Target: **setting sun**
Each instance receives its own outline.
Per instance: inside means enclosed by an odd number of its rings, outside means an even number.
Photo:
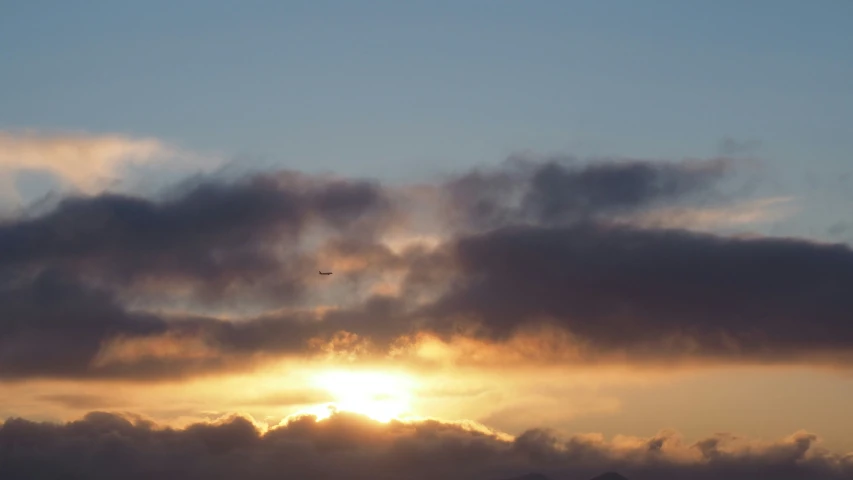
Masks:
[[[341,371],[322,372],[312,378],[312,383],[317,387],[327,391],[335,398],[334,402],[316,405],[300,411],[297,415],[315,415],[319,421],[327,418],[335,411],[345,411],[360,414],[381,422],[387,422],[393,419],[401,419],[411,414],[411,404],[412,392],[415,382],[411,377],[402,374],[381,372]]]

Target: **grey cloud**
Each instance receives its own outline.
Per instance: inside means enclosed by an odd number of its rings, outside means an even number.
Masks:
[[[139,380],[155,380],[245,369],[276,356],[324,354],[323,345],[334,340],[335,335],[341,332],[354,332],[370,342],[369,354],[386,351],[395,338],[412,330],[406,319],[405,303],[399,298],[375,295],[350,308],[321,313],[308,309],[293,309],[234,319],[189,314],[173,315],[131,310],[121,303],[113,290],[89,285],[77,276],[50,269],[30,279],[19,279],[0,286],[0,379],[15,380],[30,378],[131,378]],[[161,353],[157,345],[167,345],[180,344],[178,355]],[[139,341],[150,346],[140,354],[132,354],[139,349]],[[131,357],[121,355],[126,351],[131,351]],[[110,351],[119,355],[112,359]]]
[[[590,480],[628,480],[627,478],[615,472],[607,472],[603,474],[598,476]]]
[[[459,270],[444,297],[423,311],[436,331],[450,333],[456,318],[472,318],[484,325],[490,338],[505,339],[526,325],[542,321],[568,330],[593,352],[630,352],[638,358],[644,356],[664,358],[673,355],[719,356],[737,359],[797,358],[810,353],[849,354],[853,348],[853,329],[849,321],[853,303],[847,286],[853,284],[853,251],[848,246],[817,244],[802,240],[767,238],[739,239],[675,230],[651,230],[584,223],[566,228],[512,227],[463,238],[454,245]]]
[[[523,199],[522,208],[541,223],[550,224],[585,218],[596,211],[617,211],[638,208],[651,205],[661,201],[672,201],[693,193],[701,192],[720,179],[727,170],[728,162],[721,160],[707,162],[683,163],[658,163],[634,161],[594,164],[580,169],[570,169],[555,163],[548,164],[536,172],[531,181],[531,187]]]
[[[800,433],[764,446],[754,443],[728,445],[728,439],[719,439],[710,456],[707,439],[691,445],[668,433],[658,449],[647,448],[654,439],[637,439],[632,445],[617,446],[588,436],[558,437],[544,430],[531,430],[512,440],[438,421],[382,424],[349,414],[338,414],[318,424],[310,416],[264,433],[239,416],[214,424],[196,424],[182,430],[164,429],[149,422],[94,411],[80,420],[62,425],[9,419],[0,428],[0,475],[4,478],[97,478],[220,479],[322,478],[407,479],[492,480],[510,478],[531,478],[529,471],[553,480],[588,479],[603,472],[616,471],[633,480],[665,480],[686,478],[744,480],[761,476],[782,480],[832,480],[849,478],[853,471],[853,459],[819,449],[812,434]]]
[[[100,352],[114,340],[133,340],[193,342],[245,362],[258,355],[304,352],[312,336],[331,336],[335,321],[319,325],[311,311],[290,310],[296,313],[255,315],[233,323],[208,314],[166,318],[161,313],[130,308],[138,298],[158,301],[172,297],[209,306],[233,306],[248,300],[257,307],[287,303],[296,307],[317,267],[306,234],[315,225],[336,237],[369,244],[398,214],[384,189],[374,183],[316,178],[281,171],[227,181],[202,177],[157,200],[109,194],[64,199],[49,211],[0,223],[0,377],[8,379],[35,377],[145,377],[178,376],[232,367],[233,358],[223,357],[168,359],[152,355],[130,362],[96,365]]]
[[[700,198],[713,192],[713,187],[727,177],[732,169],[732,162],[726,159],[676,162],[657,162],[641,160],[611,159],[580,164],[575,158],[563,159],[552,159],[542,162],[514,161],[497,170],[476,170],[448,182],[446,186],[452,208],[451,217],[465,228],[485,229],[520,223],[531,223],[545,225],[563,225],[599,216],[633,212],[659,205],[663,202],[674,202]]]
[[[747,360],[798,359],[803,355],[851,353],[853,333],[846,320],[853,305],[843,286],[853,284],[853,258],[849,248],[788,239],[735,239],[680,231],[606,226],[608,214],[703,195],[730,171],[730,162],[718,159],[698,162],[660,163],[629,161],[576,166],[563,162],[520,163],[490,172],[475,172],[446,185],[452,202],[479,234],[460,233],[435,250],[414,248],[398,253],[377,242],[377,235],[400,217],[389,190],[371,183],[321,179],[290,173],[257,175],[229,183],[200,178],[160,201],[109,195],[66,200],[49,213],[0,224],[0,377],[126,377],[154,379],[244,368],[274,356],[321,354],[335,341],[366,355],[383,355],[398,340],[422,328],[447,334],[455,331],[459,318],[479,320],[491,340],[504,340],[541,320],[571,332],[591,356],[627,352],[634,358],[668,358],[679,355]],[[266,295],[287,308],[225,320],[212,313],[172,315],[141,309],[136,297],[146,288],[168,295],[193,295],[204,303],[231,305]],[[324,280],[322,294],[340,301],[338,287],[352,283],[357,299],[339,309],[319,314],[306,305],[306,275],[316,281],[316,260],[325,256],[366,262],[352,271]],[[178,342],[183,358],[150,354],[118,362],[98,363],[106,347],[124,341]],[[391,272],[403,276],[400,294],[373,294],[365,287]],[[316,224],[333,233],[330,241],[318,247],[310,237]],[[515,203],[501,203],[507,194],[515,194]],[[497,210],[477,207],[495,200]]]
[[[91,278],[111,285],[127,285],[139,282],[181,282],[193,286],[205,301],[212,302],[237,285],[252,293],[272,291],[278,297],[295,295],[301,291],[303,272],[313,272],[315,267],[298,265],[300,236],[309,225],[317,223],[339,234],[371,236],[393,219],[393,206],[380,187],[372,183],[315,179],[286,172],[253,176],[229,182],[209,180],[194,183],[171,198],[155,200],[111,194],[65,199],[49,212],[33,218],[20,218],[0,225],[0,270],[27,273],[48,266],[84,272]]]
[[[627,478],[615,472],[607,472],[590,480],[627,480]]]
[[[167,323],[155,316],[141,313],[129,313],[106,292],[90,289],[51,270],[40,274],[32,281],[17,281],[0,289],[0,376],[10,378],[48,374],[60,376],[75,375],[87,370],[90,363],[100,349],[103,340],[115,335],[128,335],[142,337],[166,333]]]

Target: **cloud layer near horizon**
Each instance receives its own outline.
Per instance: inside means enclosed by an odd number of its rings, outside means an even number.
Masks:
[[[0,226],[0,375],[5,378],[58,377],[166,378],[247,367],[279,357],[324,355],[337,350],[373,361],[391,356],[429,363],[421,354],[424,341],[491,348],[523,361],[568,364],[615,361],[658,362],[676,358],[706,362],[850,362],[853,328],[847,320],[853,304],[844,287],[853,283],[853,253],[849,246],[821,244],[802,239],[728,236],[685,228],[649,226],[648,214],[676,207],[700,213],[706,208],[737,208],[738,200],[725,193],[738,164],[728,159],[663,162],[616,159],[582,162],[574,158],[541,160],[517,159],[491,169],[478,169],[426,187],[380,185],[376,182],[306,175],[287,171],[258,173],[235,179],[202,175],[157,199],[107,192],[66,198],[48,212],[11,219]],[[335,269],[335,277],[317,279],[318,269]],[[464,362],[485,356],[456,354],[452,361]]]
[[[686,443],[676,432],[664,431],[648,438],[618,436],[609,440],[597,435],[562,437],[546,430],[529,430],[513,438],[471,424],[449,423],[434,420],[384,424],[350,414],[339,414],[319,423],[312,417],[297,418],[263,433],[247,418],[233,415],[214,422],[193,424],[184,429],[163,428],[139,417],[93,412],[78,420],[64,424],[40,423],[11,418],[0,426],[0,474],[4,478],[105,478],[212,479],[241,478],[247,480],[288,477],[300,478],[429,479],[497,480],[531,472],[540,472],[555,480],[587,479],[606,471],[617,470],[631,480],[712,479],[746,480],[759,476],[783,480],[841,480],[853,476],[853,457],[832,454],[820,448],[817,436],[803,431],[769,443],[724,434]]]

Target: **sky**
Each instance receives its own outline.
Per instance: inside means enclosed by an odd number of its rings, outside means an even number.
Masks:
[[[0,475],[33,478],[271,478],[284,472],[315,478],[434,478],[502,480],[537,472],[552,480],[586,480],[609,470],[636,479],[715,478],[843,479],[853,475],[853,417],[846,415],[853,392],[853,161],[853,3],[842,1],[459,2],[51,1],[4,3],[0,21],[0,291]]]

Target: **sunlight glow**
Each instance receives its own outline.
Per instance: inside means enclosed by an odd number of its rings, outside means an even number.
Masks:
[[[311,381],[314,385],[327,391],[335,398],[334,402],[313,406],[301,411],[295,415],[315,415],[318,421],[328,418],[336,411],[345,411],[364,415],[380,422],[387,422],[394,419],[402,419],[412,414],[411,405],[412,393],[415,383],[413,379],[407,375],[378,372],[332,371],[316,375]]]

